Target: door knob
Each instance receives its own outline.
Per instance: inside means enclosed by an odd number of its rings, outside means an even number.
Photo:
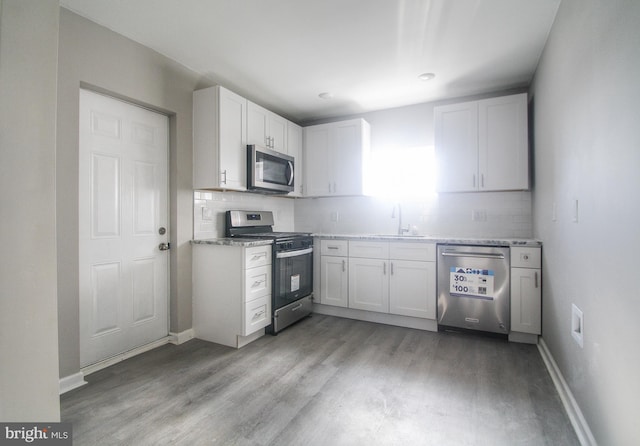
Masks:
[[[166,232],[166,228],[164,227],[160,227],[158,231],[160,235],[164,235]]]
[[[159,246],[159,250],[164,251],[169,250],[170,248],[170,243],[160,243]]]

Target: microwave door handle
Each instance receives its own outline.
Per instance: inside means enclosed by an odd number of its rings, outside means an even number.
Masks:
[[[294,178],[294,167],[292,162],[290,161],[288,161],[288,165],[290,174],[289,179],[287,184],[290,186],[293,184]]]

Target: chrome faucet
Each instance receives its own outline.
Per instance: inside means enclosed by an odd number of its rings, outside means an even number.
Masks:
[[[397,233],[401,236],[410,231],[409,227],[403,227],[402,220],[402,210],[401,205],[402,204],[398,203],[393,207],[391,218],[395,218],[396,216],[396,210],[397,208],[398,225],[398,229]]]

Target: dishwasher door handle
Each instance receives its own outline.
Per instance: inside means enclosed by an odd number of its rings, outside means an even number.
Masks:
[[[482,253],[451,251],[453,252],[444,251],[441,256],[448,257],[465,257],[482,258],[499,259],[503,259],[505,258],[504,254],[500,253]]]

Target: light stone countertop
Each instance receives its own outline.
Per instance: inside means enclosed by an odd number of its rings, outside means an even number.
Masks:
[[[273,244],[271,239],[240,238],[234,238],[215,238],[207,239],[191,240],[191,244],[205,245],[230,246],[251,247],[269,245]]]
[[[403,241],[426,242],[442,244],[475,245],[517,246],[542,247],[542,242],[534,239],[514,238],[506,238],[502,239],[498,238],[464,238],[454,237],[432,236],[406,235],[402,236],[398,235],[370,234],[334,234],[314,233],[313,236],[322,239],[349,240],[391,241]]]

